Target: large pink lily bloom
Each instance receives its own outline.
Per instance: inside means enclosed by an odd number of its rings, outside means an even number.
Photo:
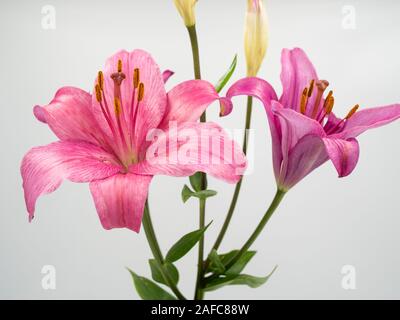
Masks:
[[[267,82],[258,78],[246,78],[238,81],[227,92],[228,99],[238,95],[254,96],[264,103],[271,131],[273,148],[273,167],[278,186],[282,190],[287,191],[315,169],[330,159],[335,167],[340,177],[344,177],[350,174],[355,168],[359,158],[359,145],[356,137],[367,130],[385,125],[400,117],[400,105],[396,104],[362,110],[358,112],[359,106],[354,106],[343,119],[336,117],[332,111],[334,104],[334,98],[332,90],[325,96],[329,82],[319,79],[314,67],[303,50],[296,48],[292,50],[284,49],[282,53],[282,68],[281,79],[283,87],[283,93],[279,100],[273,87]]]
[[[55,191],[65,178],[75,183],[89,182],[92,196],[103,227],[107,229],[126,227],[138,233],[150,183],[154,175],[189,176],[200,170],[232,184],[239,180],[246,166],[246,160],[238,145],[228,138],[226,133],[217,124],[196,122],[205,109],[214,101],[220,99],[213,86],[206,81],[194,80],[181,83],[166,94],[164,83],[172,73],[168,71],[161,73],[158,66],[149,54],[138,49],[132,52],[121,51],[107,60],[104,73],[99,71],[93,95],[77,88],[65,87],[60,89],[48,106],[34,107],[34,114],[41,121],[47,123],[59,140],[48,145],[34,148],[27,153],[22,162],[21,169],[25,199],[30,220],[34,217],[36,199],[40,196]],[[211,138],[218,141],[224,153],[218,148],[201,148],[195,143],[207,141]],[[170,156],[189,149],[189,161],[180,162],[178,157]],[[224,155],[230,155],[234,161],[225,161]],[[180,139],[180,132],[185,132],[186,140]],[[155,130],[157,139],[149,140]],[[229,103],[222,109],[230,109]],[[149,156],[149,150],[155,151]],[[175,125],[170,129],[170,122]]]

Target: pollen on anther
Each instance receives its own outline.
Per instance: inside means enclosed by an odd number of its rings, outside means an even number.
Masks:
[[[308,93],[308,94],[309,99],[312,95],[314,87],[315,81],[316,80],[311,80],[310,85],[310,87]]]
[[[99,103],[102,101],[102,97],[100,85],[98,84],[96,84],[95,88],[96,98]]]
[[[118,60],[118,62],[117,69],[120,74],[122,71],[122,60]]]
[[[140,80],[140,72],[138,68],[136,68],[135,70],[134,68],[133,84],[133,85],[135,89],[138,88]]]
[[[350,111],[345,118],[347,120],[351,118],[358,110],[359,109],[359,105],[358,104],[354,106]]]
[[[332,111],[334,106],[334,98],[333,96],[329,96],[327,99],[326,105],[325,107],[325,111],[328,116]]]
[[[101,90],[105,89],[104,88],[104,76],[102,71],[99,71],[98,74],[98,83]]]
[[[308,90],[306,87],[303,91],[301,99],[300,107],[300,111],[303,115],[304,114],[306,113],[306,109],[308,97]]]
[[[139,102],[143,100],[144,96],[144,83],[140,83],[139,85],[138,100]]]

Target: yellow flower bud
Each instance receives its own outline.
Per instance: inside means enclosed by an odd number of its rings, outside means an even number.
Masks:
[[[195,20],[195,5],[198,0],[174,0],[175,5],[183,19],[185,24],[187,27],[191,27],[195,25],[196,21]]]
[[[268,27],[267,18],[263,3],[263,0],[247,0],[248,3],[248,7],[246,15],[245,32],[245,52],[247,64],[247,76],[256,76],[261,66],[263,60],[265,56],[268,44]]]

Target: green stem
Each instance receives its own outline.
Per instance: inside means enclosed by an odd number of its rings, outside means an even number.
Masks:
[[[194,73],[195,79],[201,79],[200,59],[198,41],[197,37],[196,26],[194,25],[190,27],[187,27],[189,34],[191,44],[193,60],[194,69]]]
[[[143,218],[142,221],[145,233],[150,247],[154,257],[159,267],[159,269],[164,279],[168,285],[174,293],[179,300],[186,300],[186,299],[173,282],[169,276],[164,270],[164,258],[158,243],[152,222],[149,208],[148,201],[146,201]]]
[[[199,50],[196,27],[195,25],[188,27],[187,28],[189,35],[191,44],[193,60],[194,72],[195,79],[201,79],[200,57]],[[198,268],[196,284],[195,293],[195,299],[199,300],[203,299],[204,295],[202,288],[203,269],[204,251],[204,234],[199,241],[198,262]],[[199,199],[199,227],[204,229],[205,223],[206,199]],[[201,173],[201,189],[206,191],[207,185],[207,177],[205,173]],[[201,115],[200,122],[206,122],[206,111]]]
[[[230,260],[226,266],[226,270],[232,267],[248,250],[263,230],[265,226],[281,202],[286,192],[278,189],[274,198],[270,206],[263,217],[258,226],[237,254]]]
[[[204,268],[204,237],[202,237],[199,242],[198,261],[198,267],[196,285],[195,295],[194,299],[197,300],[202,300],[204,297],[204,292],[202,289],[202,283],[204,271],[203,266]],[[206,200],[204,199],[200,199],[199,202],[200,205],[199,210],[200,211],[199,218],[199,227],[200,229],[204,229],[205,225],[205,208]]]
[[[220,246],[223,239],[225,235],[232,218],[234,212],[236,207],[242,184],[243,180],[243,177],[236,185],[232,200],[226,217],[222,227],[213,248],[217,251]],[[244,154],[247,154],[248,147],[249,131],[251,124],[253,98],[249,96],[247,100],[247,107],[245,125],[245,130],[243,140],[243,150]],[[205,264],[208,265],[208,262]]]

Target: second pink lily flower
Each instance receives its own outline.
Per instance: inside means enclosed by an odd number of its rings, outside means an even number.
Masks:
[[[43,107],[35,106],[34,113],[39,120],[48,124],[60,141],[30,150],[23,159],[21,167],[26,204],[30,220],[33,218],[37,197],[55,191],[65,179],[75,182],[89,182],[92,195],[102,224],[105,229],[120,228],[125,227],[138,232],[140,228],[143,211],[150,183],[154,175],[190,176],[199,170],[233,184],[239,180],[246,166],[246,160],[238,145],[227,136],[223,129],[216,124],[196,122],[204,111],[213,101],[220,99],[213,86],[206,81],[194,80],[181,83],[166,94],[164,83],[171,74],[170,72],[161,73],[157,65],[149,54],[139,49],[132,52],[121,51],[107,60],[105,71],[98,74],[93,95],[77,88],[67,87],[61,88],[49,105]],[[171,154],[190,153],[183,162]],[[209,148],[209,139],[219,144],[217,148]],[[148,140],[155,128],[158,140]],[[185,139],[181,140],[180,133],[185,133]],[[223,158],[229,153],[230,159]],[[170,123],[175,124],[171,130]]]
[[[281,79],[283,87],[283,93],[279,100],[272,86],[267,82],[258,78],[246,78],[238,81],[227,91],[227,97],[231,98],[238,95],[254,96],[264,103],[270,127],[273,147],[273,167],[278,186],[281,190],[286,191],[291,188],[307,175],[330,159],[334,165],[340,177],[348,176],[355,168],[359,158],[359,145],[356,137],[366,130],[382,126],[400,118],[400,105],[396,104],[375,108],[365,109],[358,112],[359,106],[354,106],[343,119],[338,118],[332,111],[334,106],[334,97],[332,91],[325,95],[329,82],[319,79],[312,63],[302,49],[296,48],[292,50],[284,49],[282,53],[282,68]]]

